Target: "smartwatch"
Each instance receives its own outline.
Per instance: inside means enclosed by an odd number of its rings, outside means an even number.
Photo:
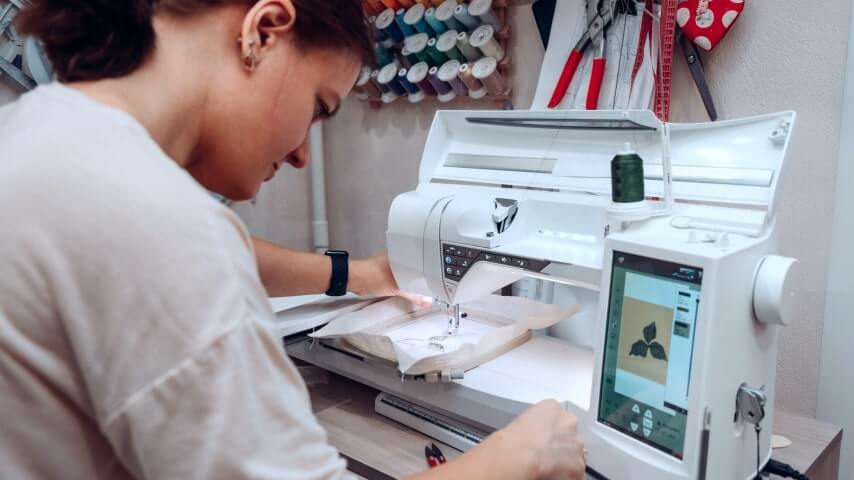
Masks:
[[[348,268],[349,260],[349,252],[341,250],[326,250],[325,255],[330,257],[332,266],[331,273],[330,284],[326,294],[328,296],[342,296],[346,294],[349,274]]]

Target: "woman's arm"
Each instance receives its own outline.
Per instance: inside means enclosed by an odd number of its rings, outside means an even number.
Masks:
[[[261,280],[270,297],[316,294],[325,293],[329,287],[331,272],[331,260],[328,256],[312,253],[292,250],[254,237],[254,247]],[[392,296],[400,294],[385,255],[361,260],[350,260],[349,266],[348,291],[365,296]]]

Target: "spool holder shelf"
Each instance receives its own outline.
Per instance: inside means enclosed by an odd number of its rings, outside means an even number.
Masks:
[[[461,102],[475,102],[494,103],[496,108],[504,108],[512,101],[513,89],[512,79],[513,67],[513,60],[510,48],[512,33],[512,27],[510,23],[509,4],[515,2],[506,0],[494,0],[492,9],[503,25],[502,31],[495,32],[495,39],[504,51],[504,57],[498,62],[497,71],[507,85],[506,91],[498,95],[488,94],[478,100],[468,96],[456,96],[452,101],[439,103],[438,106],[459,104]],[[403,97],[399,97],[395,101],[388,103],[383,102],[381,98],[373,96],[366,98],[359,98],[373,110],[379,110],[384,106],[400,102],[411,104]],[[406,68],[411,67],[410,63],[401,52],[404,42],[396,42],[390,49],[396,62]],[[461,4],[466,4],[470,2],[457,1]],[[382,67],[373,64],[373,68]],[[421,102],[410,105],[418,106]],[[430,106],[436,106],[434,101]],[[474,62],[468,62],[470,66]]]

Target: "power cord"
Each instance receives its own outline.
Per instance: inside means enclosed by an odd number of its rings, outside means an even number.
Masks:
[[[807,476],[803,474],[789,465],[772,459],[770,459],[763,470],[763,474],[776,475],[785,478],[791,478],[797,480],[810,480]]]

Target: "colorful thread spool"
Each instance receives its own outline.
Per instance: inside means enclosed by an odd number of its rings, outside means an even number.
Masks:
[[[505,55],[505,51],[495,38],[494,33],[494,28],[490,25],[485,24],[477,28],[470,36],[470,44],[475,47],[481,50],[486,56],[495,58],[497,61],[501,61]]]
[[[366,100],[370,98],[372,94],[377,98],[381,97],[381,93],[375,85],[371,83],[371,69],[368,67],[363,67],[361,70],[359,75],[353,88],[353,91],[356,97],[361,100]]]
[[[365,0],[365,2],[369,7],[370,12],[375,14],[380,12],[386,8],[380,0]]]
[[[430,68],[427,79],[437,92],[437,97],[440,102],[446,103],[456,98],[456,94],[450,84],[438,78],[438,68],[434,66]]]
[[[397,78],[398,69],[396,65],[391,64],[382,68],[379,72],[377,79],[378,84],[383,91],[382,99],[384,103],[390,103],[399,97],[407,94],[406,90]]]
[[[457,33],[454,29],[449,31],[441,35],[437,40],[436,46],[437,50],[446,56],[450,59],[457,60],[464,63],[466,59],[456,46],[457,44]]]
[[[417,33],[414,27],[406,23],[405,18],[406,10],[402,8],[396,11],[395,16],[395,22],[403,33],[405,37]]]
[[[466,86],[468,88],[469,96],[474,99],[479,99],[487,95],[487,90],[480,81],[473,76],[471,66],[468,64],[462,64],[459,69],[458,76]]]
[[[445,24],[448,29],[460,31],[467,31],[464,25],[457,20],[454,16],[454,11],[457,5],[457,3],[453,0],[447,0],[437,7],[435,11],[435,16],[437,20]]]
[[[426,95],[415,83],[409,81],[407,77],[408,75],[408,70],[404,68],[398,71],[398,81],[406,90],[408,94],[408,100],[412,103],[417,103],[423,100]]]
[[[425,62],[419,62],[410,68],[407,75],[407,80],[419,87],[421,91],[428,95],[438,95],[435,89],[429,81],[429,74],[430,66]]]
[[[472,75],[482,83],[490,95],[497,96],[507,93],[507,84],[497,69],[498,62],[496,58],[490,56],[482,58],[475,63],[472,68]]]
[[[468,96],[468,89],[458,76],[459,70],[461,65],[458,60],[450,60],[438,69],[437,77],[441,80],[448,83],[450,85],[457,96]]]
[[[379,98],[385,103],[391,103],[399,97],[391,90],[391,88],[388,84],[384,84],[379,82],[379,70],[373,70],[371,74],[371,80],[379,90],[380,90],[381,94]]]
[[[425,19],[430,26],[433,31],[437,34],[441,34],[448,30],[448,27],[442,22],[436,19],[435,12],[435,8],[431,7],[425,11]]]
[[[397,24],[395,20],[395,14],[394,10],[386,9],[379,15],[377,17],[375,24],[376,28],[387,35],[395,44],[403,41],[405,37]]]
[[[425,18],[425,8],[422,4],[417,4],[408,9],[405,15],[404,20],[407,24],[412,26],[417,32],[424,33],[430,35],[434,35],[434,31],[430,25],[427,22]]]
[[[381,3],[385,5],[388,8],[393,10],[391,11],[395,11],[400,8],[401,8],[401,6],[397,0],[381,0]]]
[[[409,8],[413,6],[415,2],[412,0],[397,0],[401,7],[405,8]]]
[[[479,49],[472,46],[469,39],[469,35],[465,32],[460,32],[457,37],[457,47],[466,59],[467,61],[472,62],[479,60],[484,55]]]
[[[404,45],[401,50],[400,53],[404,67],[408,68],[419,61],[417,57],[409,50],[408,46]]]
[[[424,62],[429,64],[433,62],[428,53],[427,45],[430,37],[426,34],[420,33],[415,35],[411,36],[406,39],[406,46],[412,55],[414,55],[420,62]]]
[[[468,9],[468,13],[473,16],[480,19],[482,23],[490,25],[498,32],[502,31],[504,27],[504,24],[492,8],[493,0],[472,0],[469,5]]]
[[[394,61],[394,57],[391,51],[378,44],[374,44],[374,48],[375,56],[378,66],[382,67],[391,63]]]
[[[468,9],[466,5],[456,5],[454,12],[454,17],[461,23],[466,26],[466,30],[470,31],[476,29],[481,23],[479,19],[469,14]]]
[[[430,38],[427,43],[427,53],[430,58],[433,62],[427,62],[437,67],[445,63],[448,59],[446,55],[438,50],[436,46],[437,42],[437,38]]]

